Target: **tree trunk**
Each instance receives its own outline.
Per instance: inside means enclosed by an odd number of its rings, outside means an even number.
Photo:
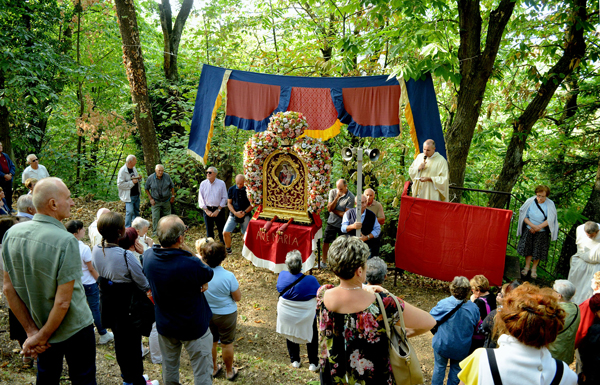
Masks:
[[[511,192],[524,167],[523,154],[527,139],[532,130],[533,126],[543,114],[547,106],[564,77],[572,73],[578,66],[585,53],[586,47],[583,27],[578,27],[579,23],[585,21],[587,17],[586,8],[586,0],[575,0],[572,6],[570,19],[571,23],[566,38],[564,52],[562,56],[544,77],[536,95],[521,115],[513,124],[513,133],[506,154],[501,172],[493,190]],[[498,194],[490,196],[489,207],[503,208],[508,197]]]
[[[193,0],[184,0],[176,20],[174,29],[172,23],[172,14],[170,0],[163,0],[159,6],[161,25],[163,33],[164,43],[164,70],[167,80],[174,82],[178,80],[177,56],[181,37],[184,26],[193,6]]]
[[[481,106],[488,80],[490,76],[504,31],[516,4],[515,0],[501,0],[497,8],[490,13],[485,44],[485,49],[481,52],[482,42],[482,22],[479,0],[458,0],[460,39],[459,55],[461,80],[457,98],[457,108],[452,124],[446,133],[446,145],[448,158],[450,183],[461,188],[464,184],[466,164],[474,132],[479,116]],[[460,196],[451,196],[449,201],[460,201]]]
[[[143,150],[145,165],[148,175],[152,174],[156,164],[160,163],[160,157],[154,124],[152,118],[152,113],[151,106],[149,102],[146,75],[144,65],[135,9],[133,0],[115,0],[115,3],[123,45],[123,60],[130,85],[133,104],[136,104],[135,113],[135,120],[141,139]]]

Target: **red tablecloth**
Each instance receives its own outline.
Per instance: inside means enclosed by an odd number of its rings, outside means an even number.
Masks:
[[[276,273],[287,270],[285,263],[285,257],[288,252],[296,249],[301,252],[303,261],[303,271],[306,271],[314,266],[315,260],[315,253],[317,249],[317,240],[322,237],[321,227],[314,224],[309,226],[294,224],[290,224],[284,234],[280,236],[276,232],[285,223],[274,222],[266,234],[259,230],[265,225],[266,221],[259,219],[252,219],[249,223],[244,240],[244,246],[242,251],[242,255],[256,266],[267,268]]]
[[[455,276],[464,276],[470,279],[475,275],[482,274],[494,285],[501,285],[504,269],[507,241],[512,211],[461,204],[442,202],[411,197],[407,195],[408,181],[402,196],[395,251],[396,267],[421,275],[451,282]]]

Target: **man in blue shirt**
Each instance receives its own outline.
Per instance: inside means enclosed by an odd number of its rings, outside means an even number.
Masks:
[[[193,371],[195,384],[212,384],[213,363],[211,353],[213,340],[209,327],[212,312],[203,293],[203,286],[213,278],[214,271],[201,261],[184,242],[187,227],[177,215],[164,216],[158,223],[157,234],[161,246],[155,245],[144,253],[144,272],[149,282],[155,304],[156,323],[160,347],[163,357],[163,380],[165,384],[179,384],[179,368],[182,344],[188,353]]]
[[[240,174],[235,177],[236,184],[230,187],[228,191],[228,198],[227,203],[230,213],[223,231],[223,236],[226,249],[228,254],[232,254],[231,243],[231,233],[236,227],[238,223],[241,225],[241,233],[244,235],[251,217],[251,212],[253,207],[248,199],[245,186],[245,179],[244,175]]]
[[[367,209],[367,198],[365,195],[361,195],[361,222],[356,222],[357,215],[355,207],[345,212],[343,217],[341,230],[344,233],[355,237],[357,229],[361,229],[361,235],[360,239],[368,245],[371,252],[370,258],[374,257],[379,255],[379,250],[380,242],[379,237],[381,230],[381,228],[376,215],[371,211]]]

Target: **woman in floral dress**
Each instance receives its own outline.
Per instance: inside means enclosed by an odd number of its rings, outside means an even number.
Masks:
[[[325,285],[320,288],[317,294],[317,310],[319,337],[321,376],[321,384],[395,384],[388,354],[388,343],[382,313],[374,293],[363,289],[363,284],[366,278],[366,262],[369,255],[369,248],[358,237],[339,237],[331,245],[329,252],[329,267],[340,279],[340,286]],[[435,321],[429,313],[414,307],[400,299],[408,337],[412,337],[427,332],[435,325]],[[391,293],[380,292],[388,319],[395,323],[399,322],[399,313]]]

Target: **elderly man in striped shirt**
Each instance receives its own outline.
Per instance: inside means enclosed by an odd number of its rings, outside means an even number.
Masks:
[[[214,239],[214,226],[216,223],[219,239],[224,242],[223,234],[222,234],[226,220],[226,214],[223,209],[227,206],[228,195],[225,182],[217,178],[217,169],[211,166],[206,171],[207,179],[200,184],[198,202],[199,200],[199,207],[203,210],[203,214],[206,227],[206,236]]]

